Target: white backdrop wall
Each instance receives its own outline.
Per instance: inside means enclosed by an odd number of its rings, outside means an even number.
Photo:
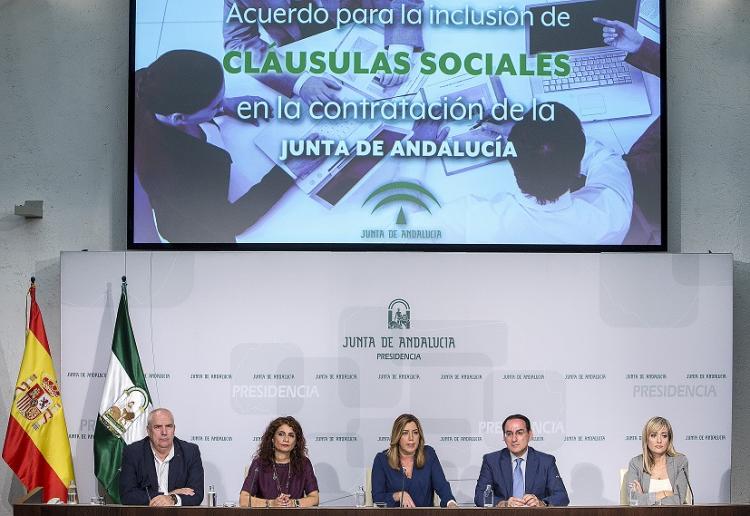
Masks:
[[[592,505],[619,503],[619,471],[640,449],[640,432],[648,416],[663,415],[673,421],[677,449],[689,455],[692,481],[698,502],[728,502],[731,449],[732,348],[732,261],[730,255],[437,254],[427,253],[83,253],[62,255],[62,384],[77,475],[84,500],[94,491],[92,434],[107,367],[121,271],[128,270],[131,320],[155,404],[172,408],[175,414],[178,436],[201,445],[207,483],[217,484],[220,501],[237,500],[243,472],[266,424],[277,415],[292,414],[302,422],[324,503],[355,491],[377,451],[386,448],[393,418],[404,411],[421,417],[429,444],[436,448],[459,502],[471,502],[482,455],[502,447],[500,424],[506,415],[520,411],[532,418],[536,448],[555,454],[573,504]],[[389,329],[389,305],[398,298],[402,315],[409,309],[409,328]],[[331,504],[352,504],[349,498]]]

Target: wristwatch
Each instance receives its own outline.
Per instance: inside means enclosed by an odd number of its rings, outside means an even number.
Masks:
[[[176,505],[178,501],[177,495],[170,493],[169,495],[171,498],[174,504]]]
[[[293,499],[294,507],[300,508],[300,500],[298,499]]]

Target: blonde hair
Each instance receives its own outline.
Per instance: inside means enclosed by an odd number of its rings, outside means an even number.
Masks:
[[[408,423],[413,422],[416,424],[419,436],[419,441],[415,455],[415,459],[414,466],[421,469],[425,463],[424,440],[424,436],[421,424],[416,416],[409,414],[402,414],[396,418],[393,424],[389,448],[387,451],[388,463],[391,468],[395,470],[401,470],[400,460],[399,443],[403,430]]]
[[[662,417],[656,416],[647,421],[643,429],[642,438],[643,460],[643,470],[650,475],[655,463],[655,459],[648,447],[648,438],[650,434],[658,432],[665,427],[668,435],[668,443],[666,455],[672,457],[678,455],[673,445],[673,430],[668,420]]]

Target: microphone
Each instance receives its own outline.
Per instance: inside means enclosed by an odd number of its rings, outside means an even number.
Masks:
[[[402,474],[402,483],[400,495],[399,506],[400,508],[403,507],[403,498],[405,486],[406,474],[406,468],[402,466],[401,470]]]
[[[346,495],[331,499],[325,500],[320,502],[319,505],[322,506],[329,503],[335,502],[353,497],[354,496],[355,496],[354,492]]]
[[[253,487],[259,468],[256,466],[252,473],[250,485],[249,484],[248,490],[250,494],[251,499],[253,495]],[[249,505],[249,507],[252,507],[252,500],[250,500]]]
[[[684,465],[679,469],[685,474],[687,484],[688,486],[689,493],[693,493],[693,490],[691,485],[689,479],[688,473],[686,468],[686,464],[682,464]],[[695,501],[695,499],[694,494],[691,498],[691,505],[694,505]],[[682,504],[682,500],[680,497],[680,504]],[[687,498],[687,493],[686,496]]]

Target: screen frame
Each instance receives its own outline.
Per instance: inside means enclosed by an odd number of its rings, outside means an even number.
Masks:
[[[468,243],[454,244],[421,244],[411,243],[397,244],[375,243],[170,243],[150,243],[134,242],[134,190],[135,184],[134,161],[134,115],[135,67],[136,4],[139,0],[129,0],[128,116],[127,233],[126,250],[199,251],[307,251],[360,252],[386,251],[469,252],[593,253],[615,252],[620,253],[667,252],[668,224],[668,167],[667,150],[668,146],[667,79],[668,74],[666,40],[667,29],[666,0],[659,0],[660,21],[659,34],[661,75],[660,80],[660,113],[659,117],[661,138],[660,146],[661,178],[661,242],[657,244],[615,245],[527,244],[472,244]],[[640,13],[640,0],[637,8]]]

